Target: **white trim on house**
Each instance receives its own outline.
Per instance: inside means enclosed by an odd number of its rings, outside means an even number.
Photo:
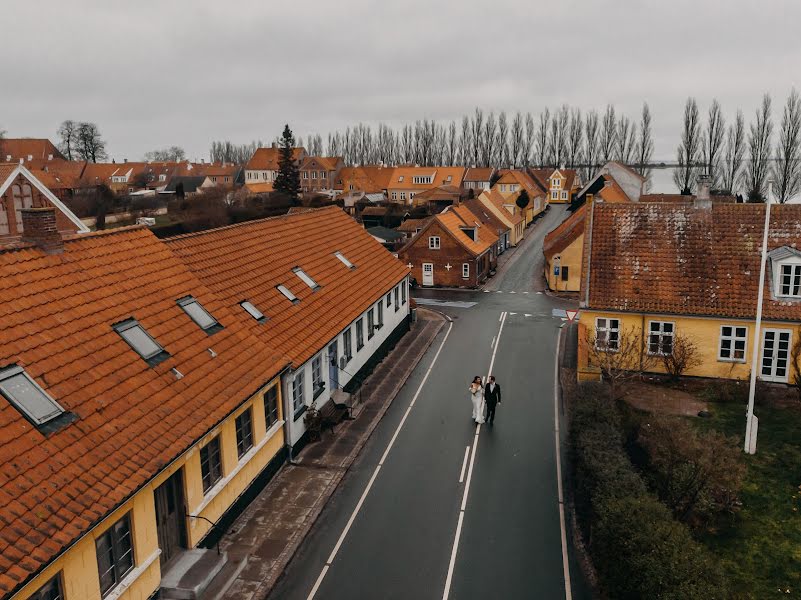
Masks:
[[[6,180],[0,186],[0,196],[2,196],[10,186],[13,180],[21,173],[35,187],[57,208],[65,214],[77,227],[79,232],[83,233],[87,233],[91,230],[62,202],[24,166],[20,163],[12,172]]]

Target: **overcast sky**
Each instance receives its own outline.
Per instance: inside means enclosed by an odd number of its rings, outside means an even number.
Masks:
[[[185,148],[190,158],[207,157],[211,140],[228,139],[238,143],[275,138],[287,121],[298,136],[328,132],[359,122],[400,124],[417,118],[458,119],[477,105],[491,111],[539,111],[565,102],[585,109],[602,108],[609,102],[635,119],[644,100],[651,104],[657,159],[674,158],[684,100],[694,94],[703,111],[716,96],[729,117],[741,106],[749,121],[764,91],[773,94],[775,116],[792,86],[801,89],[801,3],[796,0],[592,0],[551,2],[514,0],[408,0],[270,1],[220,0],[110,2],[81,0],[30,0],[7,5],[1,45],[0,126],[11,137],[48,137],[56,141],[56,129],[64,118],[97,122],[113,158],[140,159],[146,151],[174,144]]]

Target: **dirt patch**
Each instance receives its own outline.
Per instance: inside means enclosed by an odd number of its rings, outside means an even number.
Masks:
[[[700,411],[704,411],[708,409],[706,402],[700,400],[688,392],[678,389],[665,386],[638,382],[630,384],[624,399],[632,406],[646,412],[683,416],[697,416]]]

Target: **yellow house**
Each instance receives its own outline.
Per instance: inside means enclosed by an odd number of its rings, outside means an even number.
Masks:
[[[518,212],[512,212],[508,207],[509,205],[497,189],[491,188],[490,190],[486,190],[479,195],[477,199],[498,219],[509,228],[509,244],[516,247],[523,239],[526,224],[523,215]]]
[[[544,275],[549,289],[553,291],[579,292],[581,280],[584,234],[587,206],[583,205],[558,226],[546,235],[543,244],[543,250],[545,261]]]
[[[683,375],[735,379],[748,379],[753,355],[762,239],[764,231],[765,206],[753,204],[713,204],[709,201],[678,204],[632,203],[590,205],[584,247],[586,271],[582,278],[578,376],[581,380],[600,377],[589,343],[601,352],[619,352],[627,340],[639,343],[641,356],[651,356],[649,370],[664,373],[661,356],[672,355],[681,338],[696,347],[697,362]],[[801,250],[801,205],[772,206],[764,296],[763,318],[758,343],[757,370],[761,380],[791,384],[799,375],[792,359],[793,348],[801,343]]]
[[[404,166],[391,169],[391,174],[386,183],[386,192],[390,201],[411,205],[417,194],[442,186],[452,186],[457,188],[461,187],[465,172],[465,167],[435,167]]]
[[[512,169],[499,170],[499,176],[492,188],[498,192],[504,200],[505,206],[512,213],[519,214],[524,218],[525,226],[529,225],[535,218],[547,208],[548,204],[547,196],[541,186],[530,176],[524,171]],[[529,204],[522,210],[515,202],[524,189],[529,197]]]
[[[0,331],[0,419],[3,479],[0,597],[4,599],[143,600],[152,596],[177,560],[217,531],[216,525],[247,488],[276,469],[284,459],[284,416],[279,381],[287,360],[253,336],[232,315],[233,308],[223,304],[148,229],[136,227],[63,238],[46,233],[55,218],[51,207],[22,211],[28,243],[0,249],[2,327]],[[226,560],[211,550],[213,564]]]

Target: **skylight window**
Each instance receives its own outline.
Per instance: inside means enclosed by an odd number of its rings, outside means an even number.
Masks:
[[[210,335],[222,329],[222,327],[217,320],[208,313],[198,301],[190,295],[177,301],[178,304],[196,324],[208,334]]]
[[[294,303],[298,303],[299,301],[297,297],[284,285],[278,285],[277,290],[289,300]]]
[[[314,290],[318,289],[320,287],[315,280],[299,267],[294,267],[293,271],[304,283]]]
[[[253,318],[260,322],[265,322],[267,319],[264,314],[249,301],[244,301],[239,304],[253,317]]]
[[[335,256],[348,268],[351,269],[355,269],[355,265],[348,260],[341,252],[335,252]]]
[[[0,393],[25,416],[37,426],[45,423],[64,413],[63,409],[20,367],[16,365],[0,370]]]
[[[155,341],[135,319],[129,319],[113,326],[115,330],[141,357],[147,361],[150,366],[154,366],[169,357],[169,354]]]

